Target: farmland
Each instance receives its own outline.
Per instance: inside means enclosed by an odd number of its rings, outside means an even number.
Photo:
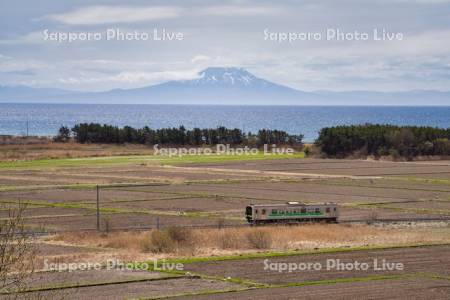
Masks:
[[[257,155],[253,157],[240,156],[158,157],[137,148],[138,155],[115,149],[121,155],[71,158],[66,157],[50,159],[40,152],[39,159],[0,162],[0,219],[6,219],[10,208],[25,205],[24,221],[28,232],[38,232],[40,236],[35,238],[41,268],[45,259],[62,262],[85,261],[103,263],[108,259],[145,262],[157,258],[165,258],[172,262],[183,262],[183,272],[147,270],[123,271],[92,270],[62,273],[56,280],[54,273],[42,271],[30,277],[29,290],[21,296],[37,295],[50,298],[65,295],[81,298],[160,298],[165,297],[205,299],[268,299],[275,293],[283,300],[299,294],[311,298],[333,296],[337,289],[349,298],[365,295],[389,295],[400,298],[406,295],[443,300],[450,290],[449,263],[450,161],[401,162],[304,158],[304,154],[275,156]],[[314,202],[337,202],[341,208],[340,225],[309,225],[304,228],[264,228],[273,243],[263,249],[252,248],[245,239],[253,230],[246,225],[243,214],[245,206],[249,204],[283,203],[289,201]],[[374,258],[404,263],[404,271],[314,272],[279,273],[263,270],[264,259],[282,263],[317,262],[322,263],[331,258],[352,261],[370,262]],[[175,226],[191,229],[197,245],[190,245],[188,251],[182,247],[178,251],[154,253],[142,250],[139,245],[153,231]],[[241,239],[236,246],[222,247],[219,240],[213,236],[234,234]],[[101,234],[96,234],[98,194]],[[113,238],[117,235],[126,242]]]

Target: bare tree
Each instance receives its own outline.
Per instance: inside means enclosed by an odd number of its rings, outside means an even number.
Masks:
[[[27,285],[27,279],[31,276],[34,271],[34,265],[36,254],[35,248],[31,241],[31,236],[27,234],[23,219],[23,215],[26,207],[20,204],[18,207],[8,208],[8,217],[0,220],[0,293],[4,294],[17,292],[25,290]]]

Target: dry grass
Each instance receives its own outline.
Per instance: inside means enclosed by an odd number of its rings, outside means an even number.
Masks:
[[[261,249],[270,250],[289,250],[340,247],[406,245],[404,244],[450,242],[450,227],[436,228],[377,228],[372,226],[352,225],[317,225],[285,227],[241,228],[213,229],[202,229],[188,230],[177,228],[162,231],[140,232],[117,232],[106,235],[91,233],[68,233],[54,237],[54,240],[75,245],[80,245],[119,249],[139,254],[147,253],[190,256],[195,255],[215,255],[256,251]]]
[[[246,234],[246,237],[247,241],[251,248],[260,249],[270,249],[273,241],[273,237],[269,231],[258,230],[254,230],[256,231],[251,231]]]
[[[27,142],[11,144],[0,144],[0,161],[32,160],[41,159],[74,158],[111,156],[124,155],[149,155],[153,152],[152,148],[144,145],[116,145],[94,144],[62,143],[55,143],[48,139],[40,140],[38,143],[27,143]]]
[[[148,238],[149,232],[116,232],[107,235],[99,233],[87,232],[73,232],[71,233],[67,233],[60,235],[58,235],[51,239],[54,241],[62,242],[73,245],[82,245],[87,246],[104,248],[123,249],[127,250],[140,252],[142,249],[142,241]]]

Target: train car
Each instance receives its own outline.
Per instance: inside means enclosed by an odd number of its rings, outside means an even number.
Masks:
[[[290,202],[283,204],[256,205],[252,204],[246,207],[246,219],[251,225],[274,223],[292,223],[315,222],[320,222],[337,223],[339,216],[339,209],[336,203],[311,204],[307,204],[296,202]]]

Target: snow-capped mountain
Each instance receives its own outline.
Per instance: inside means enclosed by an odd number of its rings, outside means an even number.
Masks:
[[[28,87],[0,87],[0,102],[57,103],[101,103],[124,104],[172,104],[245,105],[446,105],[450,105],[450,93],[437,91],[415,91],[386,93],[369,91],[339,92],[326,91],[314,92],[304,92],[271,82],[256,76],[242,68],[228,67],[212,67],[199,72],[197,78],[189,80],[183,80],[171,81],[156,85],[132,89],[116,89],[105,92],[93,92],[89,93],[75,92],[53,89],[36,89]]]
[[[227,105],[234,104],[266,104],[271,101],[287,101],[291,103],[294,101],[307,94],[290,88],[285,86],[279,85],[257,77],[242,68],[226,67],[228,68],[215,67],[208,68],[198,73],[198,77],[190,80],[183,80],[171,81],[156,85],[141,88],[125,90],[114,90],[102,93],[91,93],[88,98],[95,96],[96,101],[109,101],[113,99],[122,103],[147,103],[170,104],[223,104]]]
[[[204,70],[199,73],[199,78],[193,80],[185,81],[183,82],[192,85],[222,85],[239,86],[266,85],[271,85],[268,81],[258,78],[246,70],[242,68],[226,67],[228,68],[212,67]]]

